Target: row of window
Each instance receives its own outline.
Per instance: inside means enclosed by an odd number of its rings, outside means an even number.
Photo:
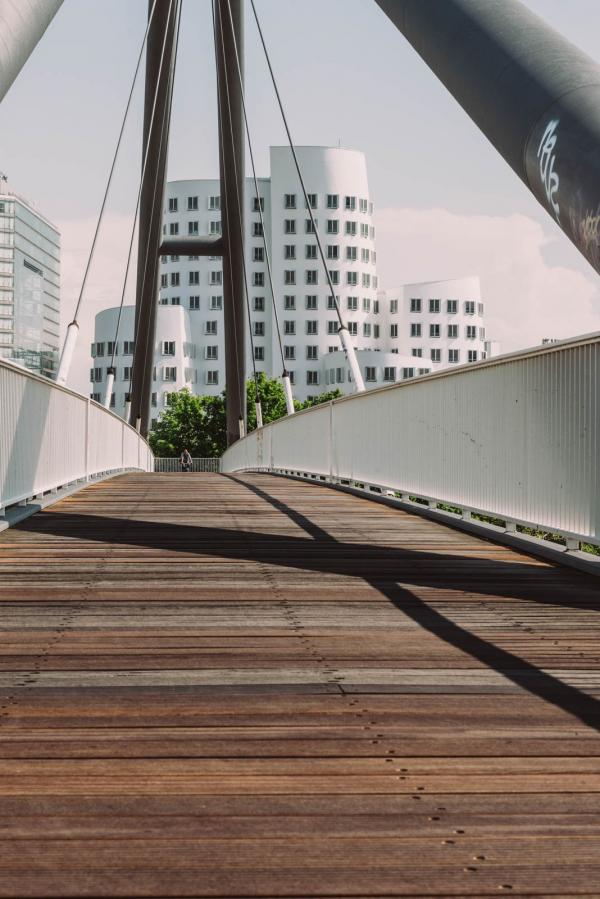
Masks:
[[[484,313],[484,304],[480,302],[470,301],[463,301],[463,310],[464,314],[471,315],[477,314],[481,317]],[[428,299],[428,312],[431,314],[439,314],[442,310],[442,299]],[[424,311],[423,302],[422,298],[410,298],[410,313],[420,313]],[[455,299],[449,299],[445,301],[445,312],[448,314],[457,314],[459,310],[459,301]],[[396,298],[390,301],[390,313],[395,315],[398,311],[398,306],[399,302]]]
[[[344,196],[343,207],[346,211],[358,211],[364,214],[373,214],[373,203],[364,198],[358,198],[354,196]],[[283,204],[286,209],[298,209],[298,195],[285,193],[283,197]],[[334,210],[340,208],[340,196],[336,194],[326,194],[325,207]],[[217,211],[221,209],[221,199],[219,195],[212,195],[207,198],[207,209]],[[186,201],[186,211],[199,211],[199,196],[187,196]],[[168,200],[168,213],[179,213],[179,198],[171,196]],[[318,209],[318,195],[314,193],[307,193],[310,209]],[[257,213],[260,201],[260,207],[264,212],[264,197],[258,198],[256,196],[252,198],[252,209]]]
[[[92,357],[100,357],[118,355],[119,353],[120,344],[112,341],[102,342],[91,343],[91,353]],[[134,351],[134,341],[125,340],[122,345],[122,355],[132,355]]]
[[[474,325],[466,325],[464,328],[464,335],[466,339],[472,340],[477,339],[479,330],[479,339],[485,339],[485,328]],[[421,323],[410,323],[410,338],[419,338],[423,336],[423,327]],[[448,339],[458,339],[460,335],[458,324],[450,324],[446,326],[446,335]],[[441,335],[441,325],[437,324],[429,324],[429,336],[433,338],[439,338]],[[390,327],[390,337],[397,338],[399,325],[393,323]]]
[[[355,237],[359,236],[364,239],[374,240],[375,236],[375,228],[365,223],[359,223],[354,220],[345,221],[344,232],[346,236]],[[340,223],[339,219],[327,219],[326,224],[325,233],[332,235],[336,235],[340,234]],[[283,230],[284,234],[298,234],[297,219],[284,219],[283,224]],[[318,220],[314,221],[306,218],[304,226],[304,234],[315,234],[315,225],[318,229]]]
[[[360,282],[361,286],[366,289],[376,289],[378,285],[378,280],[377,276],[362,272]],[[305,270],[304,284],[316,286],[319,282],[319,269],[313,270]],[[292,286],[297,284],[296,274],[296,270],[284,270],[283,275],[284,286]],[[359,273],[355,271],[348,271],[346,274],[345,285],[352,287],[359,287]],[[329,278],[332,284],[338,286],[341,282],[341,278],[339,270],[328,270]],[[252,282],[254,286],[264,286],[264,273],[255,272],[252,276]]]
[[[325,254],[327,259],[334,260],[340,260],[340,244],[330,244],[325,247]],[[360,262],[376,264],[376,252],[367,248],[362,247],[360,254]],[[295,260],[298,258],[297,253],[297,246],[294,244],[283,246],[283,256],[285,260]],[[318,248],[316,244],[305,244],[304,259],[318,259]],[[346,250],[345,257],[347,261],[354,262],[359,261],[358,247],[354,246],[346,246]],[[264,257],[264,249],[261,247],[254,247],[252,254],[252,261],[257,262],[263,261]]]

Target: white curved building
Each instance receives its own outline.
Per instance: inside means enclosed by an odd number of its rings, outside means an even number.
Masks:
[[[364,155],[356,150],[322,147],[298,147],[297,152],[314,217],[341,312],[355,346],[367,388],[426,373],[444,365],[484,358],[483,314],[478,278],[414,285],[378,293],[375,230]],[[258,371],[277,377],[285,367],[290,373],[295,398],[301,401],[336,387],[347,393],[354,390],[338,334],[339,324],[330,289],[318,252],[316,237],[288,147],[270,148],[271,178],[259,178],[259,190],[272,273],[283,354],[281,358],[254,182],[249,178],[246,183],[246,254],[249,288],[250,322],[247,345],[247,377],[252,376],[252,354]],[[155,386],[153,404],[158,411],[166,402],[165,394],[185,386],[200,394],[218,394],[225,388],[222,258],[168,256],[161,260],[159,306],[155,347]],[[163,231],[165,236],[178,237],[217,235],[221,233],[220,182],[216,179],[174,181],[167,184]],[[118,311],[112,308],[97,315],[92,374],[94,397],[103,396],[106,372],[111,360],[102,355],[113,341]],[[133,308],[125,309],[117,348],[114,408],[123,413],[131,358],[120,351],[133,347]],[[418,314],[414,306],[417,298],[421,304]]]

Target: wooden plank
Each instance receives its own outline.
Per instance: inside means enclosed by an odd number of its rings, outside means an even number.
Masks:
[[[600,589],[597,581],[396,510],[321,487],[255,474],[232,478],[210,475],[128,475],[92,486],[1,535],[0,548],[0,896],[384,896],[595,895],[600,877],[600,701]]]

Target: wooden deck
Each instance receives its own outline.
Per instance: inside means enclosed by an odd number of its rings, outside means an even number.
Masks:
[[[411,515],[327,488],[261,475],[206,475],[128,475],[86,488],[0,537],[1,654],[0,659],[0,897],[178,897],[337,896],[600,896],[600,582]]]

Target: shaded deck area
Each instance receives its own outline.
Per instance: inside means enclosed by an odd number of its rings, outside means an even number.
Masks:
[[[323,487],[262,475],[125,475],[83,490],[0,536],[0,896],[234,897],[600,895],[600,582],[386,506]]]

